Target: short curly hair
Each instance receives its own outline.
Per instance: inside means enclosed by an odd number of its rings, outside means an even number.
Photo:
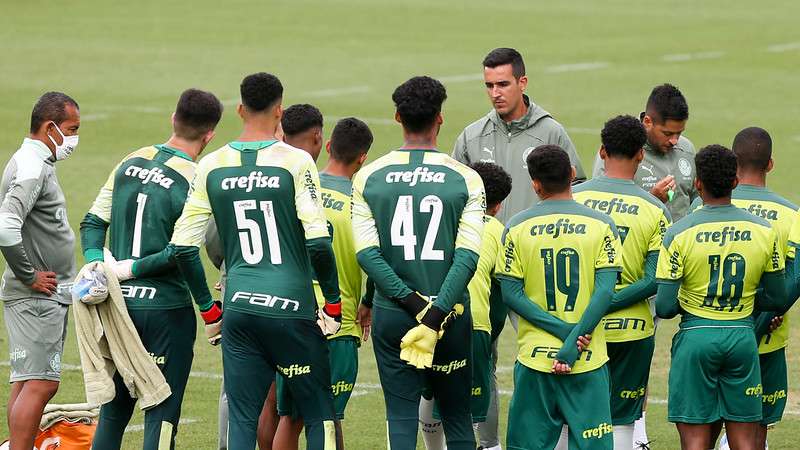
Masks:
[[[688,120],[689,114],[688,105],[685,98],[679,89],[675,86],[671,84],[665,83],[654,88],[651,92],[646,105],[646,114],[652,118],[657,123],[662,124],[668,120],[683,121]]]
[[[567,153],[559,145],[545,144],[537,147],[530,153],[526,159],[527,168],[532,180],[539,180],[544,190],[549,193],[558,193],[566,191],[572,183],[572,165]]]
[[[500,166],[491,162],[476,162],[469,165],[469,167],[476,171],[483,181],[486,197],[487,207],[493,207],[502,202],[510,194],[512,187],[512,177]]]
[[[396,88],[392,96],[397,111],[403,126],[407,131],[417,133],[427,131],[432,127],[437,116],[441,111],[443,102],[447,99],[446,89],[439,81],[427,76],[417,76],[408,80]]]
[[[240,85],[241,103],[251,111],[256,112],[262,112],[273,106],[281,100],[283,93],[283,87],[279,79],[274,75],[263,72],[259,72],[245,77]]]
[[[601,132],[601,141],[606,152],[609,156],[626,159],[633,159],[643,147],[647,139],[645,128],[639,120],[629,115],[619,115],[607,121],[604,126]]]
[[[729,149],[721,145],[713,144],[702,148],[695,156],[695,162],[697,173],[697,178],[701,181],[706,192],[713,198],[723,198],[731,195],[737,175],[737,156]]]
[[[323,128],[323,117],[319,109],[310,104],[295,104],[285,109],[281,118],[281,126],[286,136],[294,136],[314,128]]]

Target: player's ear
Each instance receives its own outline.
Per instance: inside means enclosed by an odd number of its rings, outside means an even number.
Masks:
[[[395,121],[398,123],[402,124],[401,118],[399,114],[400,113],[396,111],[395,114]]]
[[[651,117],[645,113],[642,113],[641,119],[643,126],[644,124],[645,129],[649,131],[651,129],[653,125],[653,121]]]
[[[236,111],[237,109],[237,114],[238,114],[240,118],[244,119],[244,108],[243,104],[239,103],[237,106]]]
[[[518,84],[520,88],[520,90],[524,92],[526,90],[528,82],[528,79],[526,75],[522,75],[518,80]]]
[[[440,127],[443,123],[443,116],[441,112],[440,111],[437,115],[436,122]]]
[[[329,156],[331,152],[330,148],[331,146],[331,141],[329,139],[325,145],[326,152]]]
[[[766,171],[767,173],[771,172],[774,167],[774,163],[772,158],[770,158],[770,159],[767,166]]]
[[[367,158],[367,152],[365,152],[361,154],[358,159],[359,165],[360,166],[362,166],[365,162]]]
[[[175,127],[175,113],[174,111],[171,115],[171,123],[174,130]]]
[[[607,155],[608,156],[605,148],[604,145],[601,144],[600,148],[598,151],[601,160],[603,160],[607,159]]]
[[[644,158],[644,148],[640,148],[635,157],[636,158],[634,158],[637,163],[638,164],[642,162]]]
[[[703,191],[703,185],[700,179],[699,178],[695,178],[694,182],[693,182],[695,189],[698,193],[702,193]]]
[[[734,179],[732,186],[732,189],[734,189],[738,186],[739,182],[739,179],[738,174]]]
[[[577,172],[576,173],[576,168],[573,164],[573,166],[571,166],[571,170],[570,183],[571,183],[575,180]]]
[[[204,138],[204,147],[211,141],[212,141],[216,134],[215,130],[212,129],[207,132]]]

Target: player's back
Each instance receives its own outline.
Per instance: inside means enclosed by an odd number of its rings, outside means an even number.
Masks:
[[[732,205],[720,206],[703,206],[672,226],[665,235],[658,266],[657,278],[664,280],[682,280],[678,297],[682,309],[690,315],[713,320],[736,320],[748,317],[753,311],[756,290],[764,272],[778,271],[783,268],[783,256],[777,244],[777,237],[769,222]]]
[[[117,260],[142,258],[160,252],[169,243],[176,221],[181,215],[196,168],[195,162],[185,152],[163,145],[155,145],[142,148],[126,156],[113,173],[103,190],[111,190],[109,234],[109,249]],[[171,271],[121,282],[121,287],[129,309],[156,307],[160,309],[187,306],[192,303],[184,279]],[[99,211],[98,208],[107,208],[103,202],[96,202],[90,212],[100,217],[108,217],[108,211]]]
[[[504,265],[502,274],[523,280],[526,295],[548,313],[568,323],[577,323],[587,307],[593,292],[595,272],[599,270],[618,270],[616,228],[609,217],[571,200],[548,200],[514,216],[506,226]],[[518,331],[519,361],[530,368],[549,373],[552,367],[553,359],[563,343],[560,339],[533,325],[524,320],[520,320]],[[603,328],[596,328],[587,351],[582,352],[571,373],[583,373],[600,367],[608,360]]]
[[[360,337],[360,327],[356,321],[356,316],[361,294],[363,282],[362,272],[357,260],[352,228],[350,197],[352,193],[352,181],[345,177],[331,175],[323,172],[320,176],[320,186],[322,202],[328,225],[328,231],[332,239],[332,245],[336,260],[339,287],[342,305],[342,327],[338,333],[330,338],[348,335]],[[315,289],[318,306],[322,307],[325,301],[318,284],[315,280]]]
[[[278,141],[260,142],[232,142],[209,155],[200,162],[197,182],[204,185],[220,236],[227,272],[224,307],[246,313],[274,317],[312,318],[315,314],[316,306],[311,282],[310,263],[305,243],[307,235],[325,237],[324,220],[315,216],[321,213],[317,173],[313,161],[307,153]],[[308,231],[305,227],[316,227],[320,222],[324,229]],[[312,215],[315,220],[301,220]]]
[[[360,170],[354,180],[371,212],[378,237],[372,237],[378,241],[382,255],[390,266],[409,288],[429,296],[436,296],[452,264],[462,215],[470,199],[479,198],[474,192],[483,191],[483,184],[477,173],[446,155],[435,150],[411,150],[399,149],[391,152]],[[375,300],[376,304],[390,308],[397,308],[378,291]],[[473,239],[478,243],[481,236],[465,236],[461,239]],[[477,251],[479,245],[468,245]]]
[[[475,274],[467,286],[470,298],[470,306],[473,322],[473,329],[489,332],[493,332],[490,316],[491,307],[502,302],[501,294],[493,275],[498,255],[502,248],[501,242],[504,226],[497,218],[485,214],[483,232],[479,258]]]
[[[621,243],[622,271],[618,277],[615,290],[619,291],[629,286],[643,277],[646,257],[649,253],[659,251],[662,239],[671,221],[669,212],[659,200],[636,185],[632,180],[627,180],[600,176],[574,187],[573,196],[577,202],[611,217],[617,228]],[[644,338],[653,335],[654,331],[652,315],[648,303],[639,302],[626,308],[607,315],[603,321],[608,342],[618,342]]]

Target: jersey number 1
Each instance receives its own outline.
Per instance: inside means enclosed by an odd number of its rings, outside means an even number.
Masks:
[[[270,262],[275,265],[282,264],[282,259],[274,210],[272,201],[261,201],[257,204],[256,200],[242,200],[232,202],[239,231],[240,247],[244,261],[252,265],[260,263],[263,258],[262,232],[256,220],[247,218],[246,212],[251,210],[260,209],[263,213],[270,255]]]

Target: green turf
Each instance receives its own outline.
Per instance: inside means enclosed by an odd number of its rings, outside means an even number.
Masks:
[[[747,125],[760,125],[770,130],[776,147],[776,168],[770,179],[771,185],[794,201],[800,200],[792,178],[798,159],[792,149],[800,144],[796,85],[800,54],[796,29],[800,3],[786,0],[761,4],[715,0],[700,2],[644,2],[624,1],[522,2],[338,0],[277,1],[111,2],[88,0],[77,2],[3,2],[0,15],[0,161],[5,163],[27,131],[30,109],[37,96],[48,89],[64,90],[80,101],[83,118],[80,147],[71,159],[57,166],[68,199],[70,220],[76,227],[112,166],[125,154],[144,145],[163,142],[169,134],[169,115],[182,88],[209,88],[225,101],[227,109],[212,148],[237,135],[240,123],[234,108],[242,76],[260,69],[278,74],[286,88],[285,103],[311,102],[325,113],[329,132],[334,118],[352,115],[366,118],[376,135],[373,158],[400,143],[399,127],[392,122],[391,89],[412,75],[427,74],[444,78],[449,93],[440,145],[448,151],[459,130],[489,110],[480,77],[480,61],[490,48],[506,45],[518,48],[525,56],[530,77],[529,94],[568,128],[588,172],[599,140],[597,131],[612,114],[639,113],[652,85],[668,81],[677,84],[688,98],[691,115],[686,134],[698,147],[711,143],[730,144],[734,132]],[[372,450],[384,447],[383,408],[371,348],[362,350],[362,373],[344,425],[350,449]],[[188,387],[183,417],[196,421],[181,428],[179,448],[212,448],[216,438],[216,398],[220,380],[193,376]],[[651,389],[653,400],[665,400],[669,342],[673,325],[660,328]],[[649,429],[658,449],[678,448],[674,428],[666,422],[665,404],[650,403]],[[772,448],[797,448],[791,430],[800,425],[798,401],[792,390],[785,422],[770,435]],[[219,351],[201,343],[197,343],[195,371],[220,373]],[[79,372],[67,370],[56,402],[80,401],[83,396]],[[503,336],[501,381],[503,390],[512,390],[513,337]],[[64,360],[70,364],[79,364],[72,333]],[[597,63],[591,70],[565,71],[564,64]],[[699,54],[700,59],[665,61],[664,55]],[[792,384],[798,380],[797,357],[789,351]],[[124,448],[137,448],[142,433],[131,432]],[[0,355],[6,355],[5,329],[0,324]],[[9,386],[0,383],[0,402],[5,402]],[[0,437],[7,435],[5,421],[0,421]],[[7,366],[0,366],[0,379],[8,376]],[[769,46],[795,43],[773,51]]]

